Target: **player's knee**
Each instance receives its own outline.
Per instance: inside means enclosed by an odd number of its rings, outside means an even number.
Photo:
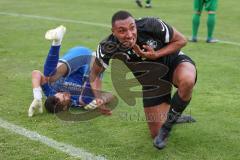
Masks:
[[[181,81],[179,86],[178,87],[178,91],[180,98],[184,101],[189,101],[189,99],[191,99],[192,92],[194,87],[194,83],[195,84],[193,80],[184,80],[182,81]]]
[[[190,90],[194,87],[195,83],[195,76],[193,75],[191,75],[187,77],[181,80],[180,80],[178,88],[179,86],[179,88],[183,88],[189,90]]]
[[[33,70],[32,73],[32,77],[34,77],[42,74],[41,73],[39,70]]]
[[[200,15],[201,15],[201,12],[199,11],[197,11],[193,14]]]
[[[214,11],[208,11],[208,14],[216,14],[216,12]]]

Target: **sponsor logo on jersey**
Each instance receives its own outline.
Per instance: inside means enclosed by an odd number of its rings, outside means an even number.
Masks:
[[[151,48],[156,49],[157,47],[157,42],[151,39],[146,42]]]

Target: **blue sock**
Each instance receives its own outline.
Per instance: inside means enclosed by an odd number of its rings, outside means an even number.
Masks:
[[[58,64],[59,54],[60,46],[51,46],[51,48],[50,49],[44,65],[44,76],[48,77],[52,75],[56,72],[57,62]]]

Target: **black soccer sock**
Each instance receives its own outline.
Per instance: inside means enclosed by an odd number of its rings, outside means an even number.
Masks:
[[[171,106],[169,110],[167,119],[165,123],[162,125],[166,128],[170,130],[177,120],[181,115],[182,113],[190,102],[191,98],[189,101],[183,101],[178,94],[178,92],[176,92],[172,98],[171,102]]]
[[[182,100],[182,99],[179,95],[177,91],[172,98],[171,103],[171,108],[173,108],[175,112],[177,112],[182,113],[188,105],[190,103],[191,99],[187,101]]]

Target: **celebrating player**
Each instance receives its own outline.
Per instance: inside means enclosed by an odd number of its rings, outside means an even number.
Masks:
[[[186,55],[180,50],[187,42],[186,38],[178,31],[160,19],[151,17],[135,20],[129,12],[125,11],[117,11],[112,18],[112,33],[105,40],[101,41],[97,49],[96,59],[91,70],[90,79],[91,83],[97,80],[99,75],[106,69],[109,64],[110,59],[120,56],[123,61],[129,68],[142,85],[143,87],[143,96],[144,110],[151,134],[154,139],[154,146],[160,149],[164,148],[166,145],[167,139],[173,126],[176,122],[191,100],[193,88],[196,81],[196,70],[195,65],[191,58]],[[171,99],[171,92],[172,84],[178,88]],[[97,103],[101,103],[101,98],[95,93]],[[155,84],[155,86],[151,86],[151,84]],[[158,92],[154,92],[154,90],[158,90]],[[157,74],[150,74],[152,73],[159,73]]]

